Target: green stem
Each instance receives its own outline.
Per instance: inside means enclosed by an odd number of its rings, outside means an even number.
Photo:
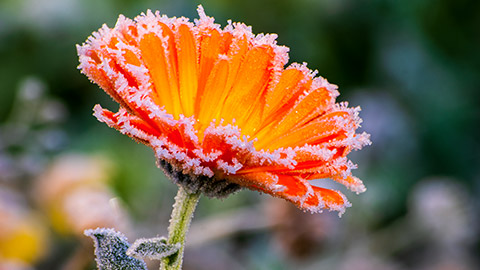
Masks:
[[[177,253],[162,260],[162,264],[160,270],[180,270],[182,267],[184,248],[186,235],[193,216],[193,214],[200,197],[200,193],[189,194],[183,187],[179,187],[172,213],[168,233],[169,233],[167,243],[170,244],[180,243],[181,246]]]

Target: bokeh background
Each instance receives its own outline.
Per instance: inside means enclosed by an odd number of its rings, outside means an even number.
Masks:
[[[99,103],[108,108],[117,108],[110,98],[76,69],[78,62],[75,45],[81,43],[104,23],[112,27],[120,13],[131,18],[148,9],[159,10],[166,15],[196,18],[196,6],[201,3],[209,15],[222,25],[229,19],[252,25],[254,33],[278,33],[278,43],[290,47],[290,62],[308,62],[310,67],[340,87],[340,101],[347,100],[354,106],[362,106],[363,130],[371,133],[372,145],[350,156],[359,166],[355,174],[365,181],[368,191],[361,195],[345,192],[354,205],[340,218],[334,213],[314,214],[304,213],[281,200],[249,191],[242,191],[224,200],[201,199],[188,237],[184,269],[220,269],[239,270],[254,269],[461,270],[480,269],[480,37],[480,1],[470,0],[218,0],[198,1],[176,0],[0,0],[0,269],[94,269],[92,241],[81,233],[85,228],[116,227],[131,239],[165,235],[176,187],[168,181],[156,167],[152,151],[100,123],[91,115],[93,105]],[[156,262],[149,262],[153,270]]]

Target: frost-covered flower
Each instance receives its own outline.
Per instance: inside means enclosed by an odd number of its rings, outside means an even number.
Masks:
[[[80,69],[120,104],[119,112],[114,113],[96,105],[94,115],[102,122],[153,148],[159,164],[173,180],[191,192],[202,192],[208,196],[222,197],[239,188],[244,187],[273,195],[290,201],[302,209],[317,212],[325,208],[342,212],[350,203],[339,191],[314,186],[308,180],[329,177],[358,193],[366,190],[362,182],[351,174],[354,164],[347,159],[347,154],[370,143],[367,134],[355,133],[361,121],[358,115],[359,108],[348,108],[347,103],[336,103],[337,87],[307,68],[306,64],[292,64],[284,69],[288,59],[288,48],[276,44],[276,34],[253,34],[251,28],[241,23],[229,23],[223,29],[199,6],[198,11],[200,18],[193,23],[185,18],[171,18],[149,11],[133,20],[120,16],[113,30],[104,25],[82,45],[77,47],[80,58]]]

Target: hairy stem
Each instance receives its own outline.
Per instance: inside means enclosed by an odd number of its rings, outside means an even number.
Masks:
[[[180,243],[181,246],[177,253],[163,259],[160,270],[180,270],[182,267],[184,248],[186,235],[193,216],[193,214],[200,197],[200,193],[189,194],[181,185],[175,198],[175,203],[173,207],[168,233],[169,233],[167,243],[170,244]]]

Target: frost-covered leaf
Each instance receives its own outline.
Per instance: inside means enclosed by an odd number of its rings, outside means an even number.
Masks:
[[[138,258],[144,258],[146,257],[150,259],[159,260],[174,254],[179,250],[181,246],[180,243],[172,244],[167,244],[166,238],[162,237],[155,237],[157,238],[143,239],[139,239],[134,242],[131,247],[127,251],[127,255]]]
[[[84,234],[94,239],[96,260],[97,264],[99,270],[147,270],[145,263],[141,260],[128,256],[126,252],[130,245],[127,241],[127,238],[122,234],[112,229],[100,228],[93,230],[85,230]]]

